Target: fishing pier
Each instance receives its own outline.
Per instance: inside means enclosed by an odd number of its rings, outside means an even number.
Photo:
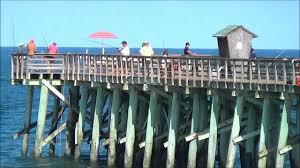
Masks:
[[[217,32],[220,56],[151,56],[147,57],[135,56],[79,54],[60,54],[54,55],[36,54],[32,57],[12,55],[11,60],[11,73],[12,85],[27,85],[27,94],[24,118],[24,129],[16,133],[15,138],[23,135],[22,157],[28,156],[28,139],[35,136],[30,135],[30,129],[36,126],[34,157],[39,158],[44,146],[50,142],[49,156],[55,156],[55,138],[62,131],[66,129],[65,155],[72,157],[76,160],[80,159],[82,145],[86,139],[90,144],[90,157],[91,163],[96,163],[99,157],[99,148],[107,148],[107,167],[114,167],[207,167],[211,168],[217,165],[221,167],[232,167],[237,164],[243,167],[283,167],[287,159],[292,167],[300,167],[300,59],[249,59],[249,41],[246,46],[242,43],[237,43],[236,48],[230,48],[231,44],[227,43],[228,53],[223,45],[224,37],[220,37]],[[38,117],[36,123],[31,121],[33,89],[40,89]],[[236,32],[240,32],[237,39],[242,42],[249,35],[255,36],[242,27],[226,28],[230,33],[226,38]],[[48,96],[54,96],[53,112],[47,114]],[[58,122],[63,113],[67,113],[68,118],[62,125]],[[51,126],[46,135],[45,122],[51,122]],[[62,90],[67,88],[69,93],[65,95]],[[237,58],[231,57],[236,54],[241,56]],[[103,108],[106,104],[110,108]]]

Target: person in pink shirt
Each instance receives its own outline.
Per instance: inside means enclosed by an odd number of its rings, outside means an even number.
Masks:
[[[51,54],[55,54],[59,51],[58,50],[57,46],[55,42],[53,42],[53,44],[48,47],[48,53]]]
[[[54,41],[53,44],[48,47],[48,53],[51,54],[57,54],[58,50],[57,45]],[[55,55],[51,55],[46,58],[55,58]],[[54,60],[52,60],[48,62],[53,63],[54,63]]]

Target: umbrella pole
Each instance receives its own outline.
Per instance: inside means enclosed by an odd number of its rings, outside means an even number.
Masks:
[[[102,41],[102,55],[104,55],[104,49],[103,38]]]

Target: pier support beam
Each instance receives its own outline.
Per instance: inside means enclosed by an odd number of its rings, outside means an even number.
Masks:
[[[126,137],[125,152],[124,167],[127,168],[131,168],[133,164],[133,155],[135,139],[135,133],[136,127],[135,129],[136,123],[136,119],[138,103],[138,92],[133,86],[130,91],[129,103],[128,112],[127,124]]]
[[[75,147],[75,126],[78,119],[78,117],[75,112],[74,109],[78,109],[79,97],[79,87],[77,86],[71,86],[69,90],[69,94],[70,106],[68,114],[67,125],[67,135],[65,147],[65,152],[66,156],[70,156],[74,155]]]
[[[259,143],[258,152],[261,153],[267,150],[267,142],[266,142],[269,136],[270,119],[270,115],[271,111],[270,112],[271,106],[271,101],[269,97],[265,97],[264,99],[263,106],[263,113],[262,113],[260,137]],[[258,158],[258,167],[266,167],[267,165],[267,156],[262,156],[264,157]]]
[[[87,106],[88,95],[89,93],[89,89],[88,87],[83,85],[81,89],[80,109],[78,121],[77,128],[77,146],[75,147],[75,151],[74,158],[78,160],[80,159],[81,150],[81,146],[83,139],[83,135],[85,122]]]
[[[94,117],[95,113],[94,114],[96,105],[97,93],[97,89],[93,88],[91,89],[90,90],[90,94],[91,100],[90,111],[91,115],[90,113],[90,119],[92,123],[94,121]],[[90,125],[90,129],[92,130],[93,126],[94,125]]]
[[[53,110],[52,121],[51,126],[51,130],[54,130],[51,132],[49,132],[49,135],[56,130],[57,126],[57,124],[55,124],[58,119],[58,115],[60,108],[60,99],[56,96],[54,96],[54,98],[53,103],[54,101]],[[55,137],[51,140],[55,143],[50,143],[49,148],[49,155],[50,157],[54,157],[55,149],[55,147],[56,137]],[[56,86],[56,89],[59,91],[61,91],[61,86]]]
[[[234,112],[233,124],[232,125],[231,134],[229,142],[229,146],[228,150],[226,166],[227,168],[231,168],[234,166],[234,162],[236,153],[236,144],[233,143],[233,139],[237,137],[239,135],[240,129],[241,116],[243,112],[244,97],[242,96],[238,96],[237,98],[235,107]]]
[[[200,111],[199,98],[200,100],[199,92],[198,94],[197,92],[193,94],[193,108],[192,117],[191,130],[191,134],[196,133],[200,130],[199,129]],[[195,168],[196,166],[197,148],[197,139],[193,139],[195,140],[190,141],[189,148],[188,156],[188,160],[187,167],[190,168]]]
[[[158,103],[158,93],[155,91],[153,90],[151,91],[150,100],[148,113],[147,122],[146,134],[145,147],[144,153],[143,166],[144,168],[148,168],[150,167],[151,159],[153,144],[154,127],[154,123],[157,115],[156,114]]]
[[[284,159],[285,154],[280,154],[279,151],[282,148],[286,146],[288,135],[288,124],[289,126],[288,119],[290,107],[290,100],[288,99],[287,98],[284,102],[283,109],[281,115],[280,129],[279,134],[278,145],[276,157],[276,167],[284,167]]]
[[[91,110],[94,110],[93,126],[92,131],[92,138],[90,155],[90,159],[92,162],[96,162],[98,160],[99,146],[99,140],[101,128],[102,121],[103,105],[105,100],[104,99],[104,94],[103,87],[101,86],[97,88],[96,104],[94,109]]]
[[[230,138],[230,132],[224,132],[219,135],[219,148],[218,146],[219,152],[219,167],[225,167],[227,158],[229,142]],[[222,98],[220,102],[221,107],[223,107],[220,110],[220,123],[229,119],[232,117],[232,108],[229,107],[232,107],[231,103],[228,99]],[[234,97],[233,98],[234,100]]]
[[[300,167],[300,143],[299,143],[297,144],[296,144],[290,152],[290,159],[291,167],[298,167],[296,168]],[[298,95],[296,110],[296,128],[299,129],[300,129],[300,95]]]
[[[27,88],[26,106],[24,121],[24,133],[23,140],[22,151],[22,155],[21,153],[22,158],[25,158],[27,155],[28,146],[29,138],[29,133],[31,120],[32,106],[33,94],[34,86],[30,86],[30,84]]]
[[[199,131],[203,131],[208,128],[208,108],[207,95],[202,93],[201,95],[200,93],[200,116]],[[207,165],[207,158],[208,144],[204,141],[198,141],[197,144],[198,152],[202,154],[201,155],[197,155],[197,160],[199,161],[199,165],[202,166]]]
[[[113,97],[111,110],[110,119],[109,134],[109,138],[108,157],[108,168],[115,167],[116,154],[116,150],[117,132],[118,123],[120,104],[121,106],[121,93],[119,89],[118,88],[114,88],[113,93]]]
[[[147,119],[148,105],[147,103],[143,101],[139,101],[138,116],[136,129],[137,131],[135,132],[139,132],[143,131],[144,124],[145,124]],[[144,150],[140,148],[135,145],[137,148],[135,150],[134,155],[134,160],[133,167],[142,167],[143,163],[143,152]],[[137,142],[139,142],[142,136],[141,135],[137,137]]]
[[[247,167],[256,167],[255,160],[255,142],[256,136],[253,137],[246,140],[246,154],[245,158],[246,162],[245,164],[249,166]],[[247,128],[246,126],[247,132],[248,134],[254,132],[256,129],[256,113],[255,109],[253,105],[250,105],[248,109],[247,110],[247,114],[248,118],[247,123]]]
[[[168,140],[167,159],[166,168],[173,168],[175,164],[175,155],[176,147],[177,129],[178,125],[179,107],[179,102],[180,96],[178,92],[173,92],[172,102],[172,106],[170,118]]]
[[[48,92],[49,92],[47,87],[43,85],[41,87],[40,98],[39,107],[37,123],[36,133],[35,148],[35,157],[38,158],[40,157],[42,150],[43,135],[44,131],[45,122],[46,118],[46,114],[48,102]]]
[[[213,95],[212,98],[211,110],[210,121],[209,135],[208,150],[207,168],[212,168],[214,167],[216,150],[217,144],[217,129],[218,129],[217,125],[219,116],[220,105],[219,104],[219,96],[217,95]]]

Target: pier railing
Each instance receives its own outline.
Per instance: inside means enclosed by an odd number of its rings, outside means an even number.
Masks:
[[[12,67],[11,75],[12,79],[54,78],[55,77],[64,80],[104,82],[119,83],[154,84],[161,85],[170,85],[194,87],[240,88],[272,90],[284,90],[285,86],[291,86],[296,85],[296,76],[300,76],[300,59],[291,60],[283,59],[230,59],[211,56],[212,57],[202,56],[167,56],[169,57],[157,56],[146,57],[138,56],[102,55],[78,54],[61,54],[55,55],[41,54],[37,54],[32,57],[24,56],[12,55],[11,65]]]

